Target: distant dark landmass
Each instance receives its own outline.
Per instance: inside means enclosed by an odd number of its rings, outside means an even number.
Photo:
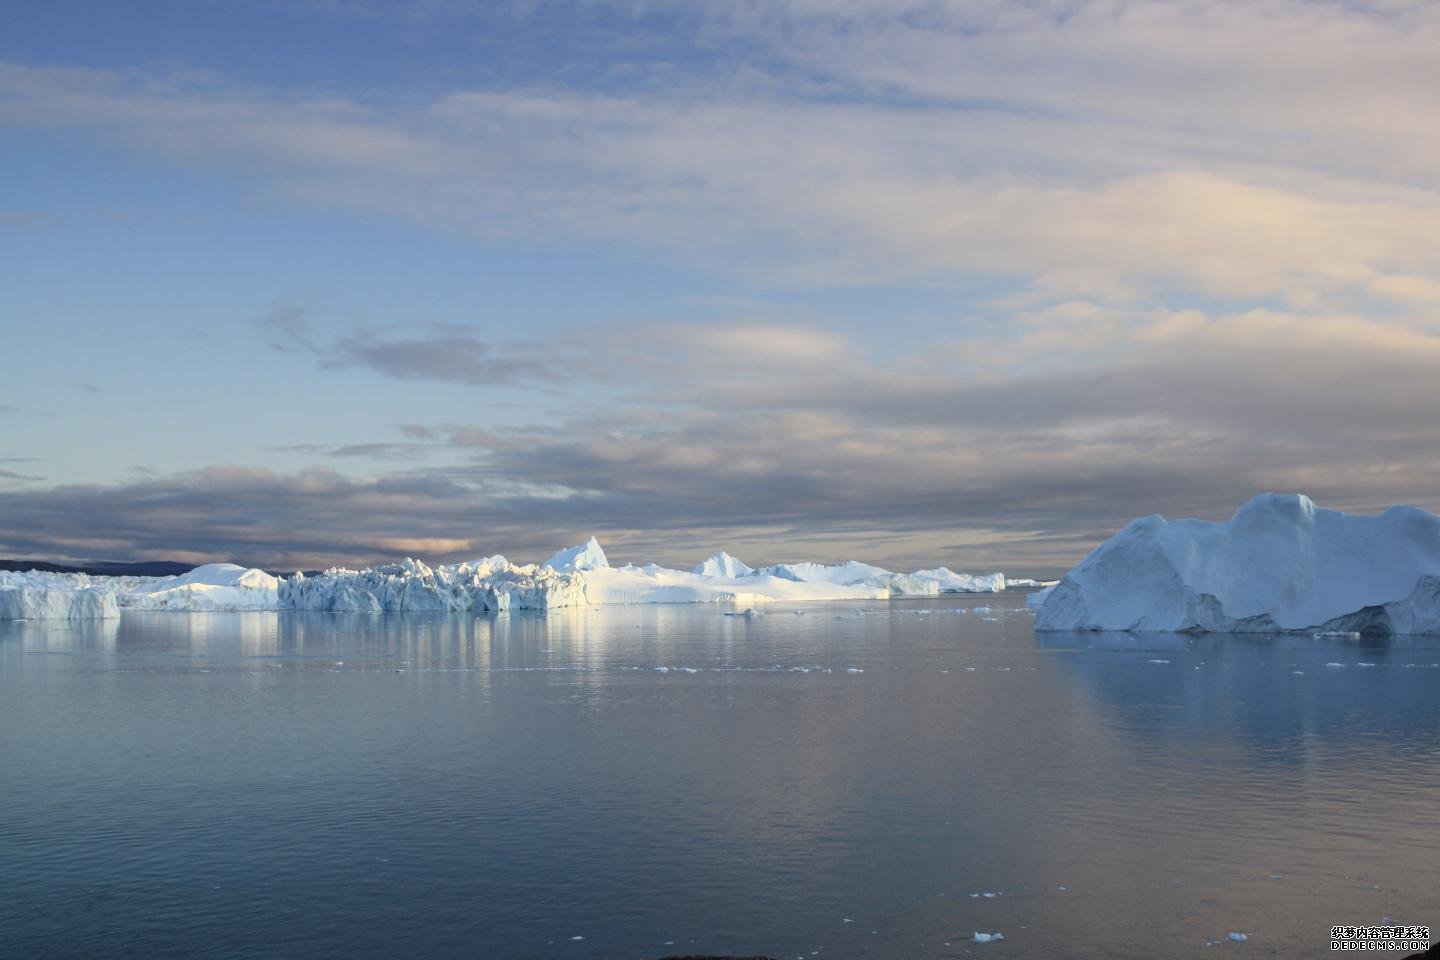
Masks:
[[[83,573],[94,576],[171,576],[187,573],[200,564],[170,561],[140,561],[136,562],[98,561],[69,564],[30,559],[0,559],[0,571],[20,572],[34,570],[59,573]],[[286,577],[295,574],[293,570],[282,571],[266,570],[271,576]],[[306,569],[305,576],[314,576],[323,571]]]
[[[61,573],[82,573],[99,576],[168,576],[186,573],[194,568],[196,564],[167,561],[113,562],[100,561],[78,564],[63,564],[40,560],[22,559],[0,559],[0,571],[27,571],[32,570]]]

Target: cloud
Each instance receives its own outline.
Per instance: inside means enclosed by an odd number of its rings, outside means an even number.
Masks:
[[[244,86],[213,75],[0,66],[0,125],[65,134],[230,176],[284,201],[384,214],[494,244],[576,249],[680,262],[761,302],[724,322],[614,323],[529,345],[498,341],[482,329],[401,317],[376,325],[320,323],[296,307],[278,307],[267,321],[274,346],[329,369],[474,386],[540,384],[572,401],[542,426],[428,421],[406,409],[400,435],[331,438],[293,451],[387,470],[371,477],[213,468],[103,486],[13,490],[0,495],[0,542],[34,553],[81,549],[227,555],[279,565],[377,559],[407,543],[454,555],[503,549],[534,557],[596,531],[636,557],[685,562],[699,546],[748,545],[751,560],[857,556],[898,565],[1065,564],[1135,513],[1223,515],[1261,489],[1300,489],[1342,509],[1434,500],[1440,276],[1439,7],[1382,2],[923,2],[813,0],[790,4],[729,4],[698,12],[645,2],[601,5],[633,20],[640,44],[603,47],[581,84],[442,88],[397,97]],[[861,284],[900,285],[937,305],[917,319],[899,296],[840,326],[818,305]],[[673,49],[642,34],[682,20],[691,27]],[[426,12],[443,24],[484,15],[440,5]],[[799,290],[812,294],[802,311],[766,308]]]
[[[699,16],[696,57],[685,64],[625,61],[627,47],[608,48],[624,86],[453,89],[420,101],[305,96],[304,92],[243,88],[209,77],[10,66],[0,69],[0,124],[74,128],[148,153],[229,170],[304,203],[381,212],[503,243],[615,245],[719,270],[809,286],[991,278],[1064,296],[1146,297],[1175,305],[1183,298],[1271,299],[1291,305],[1434,304],[1440,287],[1440,195],[1431,158],[1440,153],[1440,61],[1432,55],[1440,21],[1422,5],[1280,3],[978,3],[749,5]],[[464,338],[445,351],[436,338],[345,343],[353,362],[467,382],[496,375],[487,344]],[[618,4],[642,32],[688,13]]]
[[[328,337],[319,332],[304,311],[291,305],[274,309],[260,324],[273,332],[272,347],[281,352],[302,352],[314,355],[321,370],[365,369],[388,377],[405,380],[428,380],[479,386],[512,384],[520,381],[553,380],[557,375],[552,364],[542,359],[521,354],[518,346],[498,354],[477,327],[451,324],[426,324],[392,333],[366,328],[354,329],[338,337]]]
[[[492,356],[492,347],[479,339],[478,331],[457,327],[432,325],[426,337],[384,336],[366,330],[337,340],[321,365],[328,367],[361,367],[399,379],[426,379],[473,385],[511,383],[519,380],[553,377],[550,367],[540,361]]]
[[[360,458],[395,461],[420,459],[431,449],[430,445],[418,443],[370,442],[338,445],[320,444],[292,444],[273,448],[278,452],[296,453],[331,458]]]
[[[654,357],[610,358],[637,386],[603,411],[542,427],[501,429],[452,423],[418,425],[433,448],[447,447],[458,464],[351,477],[327,468],[287,474],[230,466],[107,486],[69,486],[0,494],[0,547],[10,552],[52,556],[98,544],[123,557],[204,554],[281,567],[384,560],[402,543],[426,543],[445,560],[498,551],[529,560],[595,532],[610,543],[617,558],[690,564],[712,546],[747,547],[751,561],[856,557],[904,567],[935,564],[1046,572],[1060,570],[1135,514],[1223,516],[1263,489],[1303,490],[1329,506],[1365,511],[1402,501],[1439,509],[1431,480],[1440,466],[1440,426],[1429,414],[1440,400],[1433,373],[1440,356],[1440,335],[1400,323],[1337,315],[1319,318],[1268,310],[1231,314],[1168,313],[1119,324],[1110,349],[1058,368],[1027,365],[1025,354],[981,374],[953,370],[949,356],[927,348],[883,359],[833,333],[800,327],[716,324],[664,329],[648,338]],[[316,450],[340,458],[364,445],[336,444]]]
[[[46,226],[53,222],[53,217],[44,213],[37,211],[18,209],[0,209],[0,228],[32,228]]]

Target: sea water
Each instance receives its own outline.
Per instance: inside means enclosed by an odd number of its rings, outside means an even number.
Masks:
[[[716,605],[601,607],[494,616],[128,613],[113,621],[0,623],[0,957],[657,958],[673,954],[762,954],[779,958],[1008,956],[1199,957],[1230,949],[1267,957],[1328,953],[1331,925],[1440,924],[1440,639],[1036,635],[1021,594],[995,596],[771,607],[755,618]]]

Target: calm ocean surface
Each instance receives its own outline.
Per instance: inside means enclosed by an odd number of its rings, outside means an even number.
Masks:
[[[478,618],[472,615],[133,614],[102,624],[0,623],[0,957],[658,958],[673,953],[761,953],[780,958],[1322,956],[1333,924],[1440,924],[1440,640],[1353,641],[1301,638],[1036,636],[1020,594],[989,597],[781,607],[758,619],[727,617],[715,606],[612,607]],[[975,931],[1004,932],[1003,943],[972,944]]]

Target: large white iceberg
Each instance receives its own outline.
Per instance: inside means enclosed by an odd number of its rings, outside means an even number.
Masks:
[[[1397,506],[1375,516],[1357,516],[1319,508],[1305,496],[1265,494],[1248,501],[1227,523],[1211,523],[1192,519],[1167,522],[1157,515],[1133,521],[1084,559],[1038,601],[1037,630],[1111,630],[1201,632],[1354,632],[1378,634],[1440,633],[1440,518],[1414,507]]]
[[[114,618],[120,615],[114,590],[103,582],[106,578],[91,578],[84,574],[67,574],[30,571],[26,572],[0,572],[0,620],[58,619],[63,620]]]
[[[119,605],[124,608],[143,609],[175,609],[201,611],[272,610],[277,607],[279,579],[259,569],[247,568],[231,563],[215,563],[200,566],[182,575],[156,578],[134,578],[137,582],[118,594]]]
[[[562,572],[551,566],[514,565],[499,555],[479,560],[433,568],[415,559],[359,570],[333,568],[312,578],[299,573],[281,582],[278,593],[280,607],[292,609],[354,611],[503,611],[513,609],[544,609],[586,603],[585,577],[577,571]]]

